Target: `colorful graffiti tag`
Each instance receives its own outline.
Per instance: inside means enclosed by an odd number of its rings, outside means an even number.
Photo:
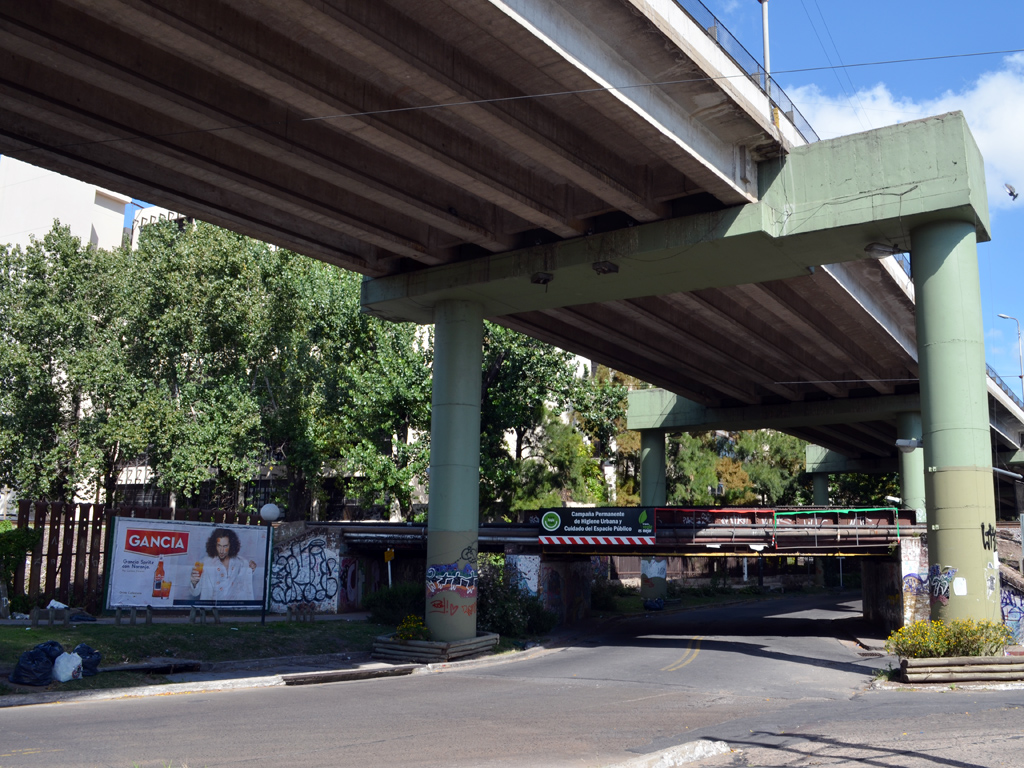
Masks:
[[[957,568],[947,567],[944,568],[937,564],[931,566],[929,570],[929,579],[931,591],[931,601],[933,604],[938,602],[944,605],[948,604],[951,584],[957,571]]]
[[[1001,602],[1003,623],[1013,632],[1014,642],[1018,644],[1024,642],[1024,595],[1004,588],[1001,593]]]
[[[457,563],[431,565],[426,572],[426,585],[430,597],[442,591],[453,591],[464,597],[475,597],[477,586],[477,570],[471,563],[467,563],[460,568]]]
[[[905,574],[902,580],[904,594],[913,595],[929,595],[930,591],[927,574],[922,575],[916,574]]]

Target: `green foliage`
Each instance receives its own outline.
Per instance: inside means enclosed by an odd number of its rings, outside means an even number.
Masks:
[[[771,506],[803,503],[807,496],[804,487],[805,441],[769,429],[728,433],[708,432],[671,436],[667,448],[667,492],[669,504],[677,505],[712,506]]]
[[[886,641],[885,648],[888,653],[904,658],[928,658],[997,655],[1013,640],[1012,631],[1003,624],[989,621],[954,620],[948,623],[941,621],[920,621],[903,627],[892,633]]]
[[[205,224],[183,227],[167,221],[144,228],[137,250],[100,251],[85,247],[60,225],[27,249],[0,247],[0,482],[16,487],[23,498],[64,499],[76,488],[105,489],[111,498],[118,462],[143,457],[153,469],[158,486],[187,498],[211,478],[231,506],[261,465],[285,467],[289,484],[285,506],[291,518],[304,516],[318,492],[324,466],[351,480],[346,490],[370,503],[394,503],[409,514],[414,485],[425,475],[429,442],[415,437],[429,430],[430,337],[411,326],[383,322],[359,312],[360,276]]]
[[[477,624],[480,629],[515,638],[548,633],[557,623],[559,617],[545,609],[539,599],[521,590],[507,575],[504,557],[499,555],[479,555],[477,582],[478,589],[477,608]]]
[[[431,633],[420,616],[410,614],[403,619],[396,629],[396,638],[403,641],[413,640],[422,641],[427,641],[431,639]]]
[[[601,576],[596,579],[591,587],[591,608],[595,611],[614,611],[619,608],[615,598],[638,594],[636,589],[631,590],[624,587],[620,584],[609,581],[606,577]]]
[[[411,583],[406,582],[394,584],[390,587],[386,587],[363,597],[363,608],[370,612],[370,620],[376,623],[392,625],[398,624],[410,615],[423,617],[425,613],[425,587],[423,583]]]
[[[510,508],[514,511],[521,509],[536,509],[548,506],[561,506],[564,500],[598,504],[607,502],[607,491],[601,466],[582,436],[573,426],[562,421],[559,415],[548,412],[545,416],[543,430],[538,437],[537,456],[521,461]]]
[[[27,554],[32,550],[41,539],[42,531],[31,528],[13,528],[9,521],[0,521],[0,566],[0,578],[7,588],[7,595],[15,596],[14,581],[15,572],[19,563],[23,563]]]
[[[715,504],[716,498],[708,489],[716,489],[718,482],[717,466],[719,455],[717,442],[713,432],[691,434],[684,433],[671,436],[666,447],[667,480],[668,504],[675,505],[709,506]]]
[[[847,473],[831,476],[832,481],[829,485],[830,503],[834,505],[857,507],[875,506],[888,503],[883,501],[886,496],[901,497],[898,472],[874,475],[854,473]]]

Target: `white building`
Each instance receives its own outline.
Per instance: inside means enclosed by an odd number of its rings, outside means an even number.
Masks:
[[[121,245],[123,235],[125,207],[131,202],[131,198],[3,155],[0,159],[0,244],[29,245],[31,236],[40,239],[52,228],[54,218],[70,228],[72,233],[84,243],[89,243],[99,248],[115,248]]]

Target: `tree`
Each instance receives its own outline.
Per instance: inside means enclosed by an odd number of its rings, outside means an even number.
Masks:
[[[124,331],[118,320],[128,287],[121,259],[113,254],[85,246],[58,222],[41,241],[35,241],[27,248],[0,246],[0,481],[18,489],[23,498],[66,499],[78,489],[112,487],[120,451],[116,414],[130,410],[136,399],[133,378],[126,374],[120,341]]]
[[[715,503],[716,497],[713,493],[719,482],[718,468],[719,452],[717,441],[713,431],[693,434],[684,433],[670,437],[666,449],[667,500],[669,504],[680,506],[709,506]]]
[[[522,508],[524,482],[540,483],[536,460],[543,460],[544,424],[551,424],[545,415],[548,408],[560,413],[567,407],[575,385],[575,373],[572,354],[494,323],[485,323],[481,396],[481,514],[494,515],[513,508]]]

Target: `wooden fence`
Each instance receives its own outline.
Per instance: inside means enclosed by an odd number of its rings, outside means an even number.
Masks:
[[[41,540],[16,570],[11,599],[27,596],[31,605],[46,605],[51,598],[75,607],[83,607],[94,613],[102,610],[110,529],[115,517],[128,517],[144,519],[194,521],[230,524],[259,524],[259,516],[226,511],[156,507],[105,507],[101,505],[52,502],[36,502],[21,500],[18,506],[17,528],[31,527],[43,532]]]

